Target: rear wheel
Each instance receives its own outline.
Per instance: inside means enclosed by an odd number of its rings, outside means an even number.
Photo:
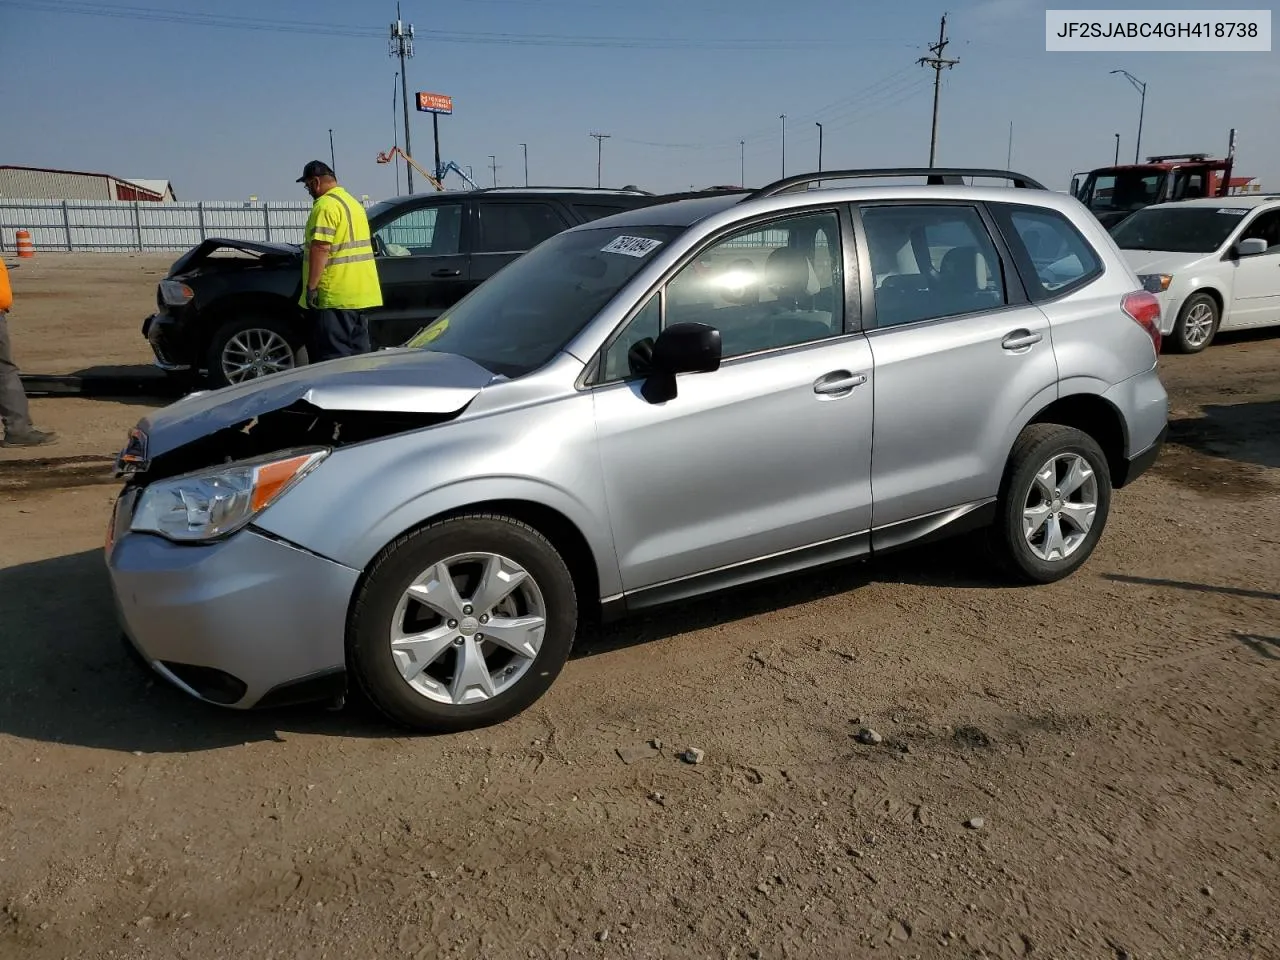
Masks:
[[[536,530],[513,518],[495,515],[470,515],[438,522],[398,540],[374,563],[357,600],[348,632],[349,664],[359,684],[373,704],[393,722],[424,732],[446,732],[476,728],[504,721],[526,709],[547,691],[566,663],[578,625],[577,597],[570,571],[551,543]]]
[[[1111,495],[1109,467],[1103,451],[1093,439],[1078,429],[1058,424],[1032,424],[1021,433],[1011,452],[999,498],[997,519],[989,535],[996,557],[1010,574],[1026,583],[1050,583],[1067,577],[1087,561],[1100,538],[1108,518]]]
[[[285,321],[269,316],[248,316],[224,323],[215,333],[210,344],[207,357],[208,380],[214,388],[243,382],[306,364],[306,351],[297,332]]]
[[[1212,296],[1206,293],[1194,293],[1184,303],[1170,337],[1176,351],[1182,353],[1195,353],[1204,350],[1211,342],[1217,331],[1220,320],[1220,313],[1217,302]]]

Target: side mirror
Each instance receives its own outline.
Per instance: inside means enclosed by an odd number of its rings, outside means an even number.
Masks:
[[[1269,247],[1265,239],[1259,238],[1247,238],[1237,242],[1235,246],[1235,251],[1238,257],[1245,257],[1254,256],[1265,253]]]
[[[1070,195],[1075,198],[1079,199],[1080,188],[1081,184],[1079,175],[1072,178],[1070,186]]]
[[[682,373],[694,373],[713,372],[719,369],[722,352],[721,332],[708,324],[691,323],[676,323],[664,329],[653,344],[651,355],[648,359],[648,373],[641,393],[648,402],[659,403],[672,399],[677,395],[676,376]]]

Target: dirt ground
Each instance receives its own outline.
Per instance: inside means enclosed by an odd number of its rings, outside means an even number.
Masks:
[[[897,957],[1196,958],[1280,956],[1280,364],[1280,334],[1230,338],[1201,355],[1161,361],[1174,403],[1172,441],[1152,473],[1118,495],[1099,552],[1069,581],[1040,589],[1006,589],[971,562],[963,541],[686,606],[589,637],[543,702],[506,725],[471,734],[418,739],[387,728],[359,707],[242,714],[201,706],[142,673],[121,651],[100,550],[113,490],[105,467],[145,405],[57,398],[33,401],[37,421],[64,439],[38,451],[0,451],[0,958],[32,958],[722,958]],[[41,255],[13,273],[15,351],[28,374],[150,362],[138,330],[169,257]],[[678,759],[687,746],[706,751],[700,765]],[[863,726],[883,735],[878,745],[858,740]]]

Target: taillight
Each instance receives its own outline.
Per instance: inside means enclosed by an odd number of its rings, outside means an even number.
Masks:
[[[1160,329],[1161,313],[1161,303],[1155,295],[1145,290],[1138,290],[1127,294],[1122,303],[1122,310],[1143,328],[1152,339],[1157,355],[1160,351],[1162,338]]]

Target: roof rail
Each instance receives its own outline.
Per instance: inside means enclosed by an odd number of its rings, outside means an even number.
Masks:
[[[493,187],[483,188],[468,192],[500,193],[505,192],[554,192],[616,194],[623,193],[627,194],[648,196],[652,194],[648,191],[638,189],[571,186],[553,186],[532,185],[528,186]]]
[[[828,180],[882,178],[887,177],[927,176],[929,185],[964,185],[963,177],[985,177],[1012,181],[1014,187],[1046,190],[1044,186],[1031,178],[1011,171],[981,168],[953,168],[934,167],[930,168],[875,168],[825,171],[796,175],[776,181],[752,192],[746,200],[759,199],[779,194],[796,187]]]

